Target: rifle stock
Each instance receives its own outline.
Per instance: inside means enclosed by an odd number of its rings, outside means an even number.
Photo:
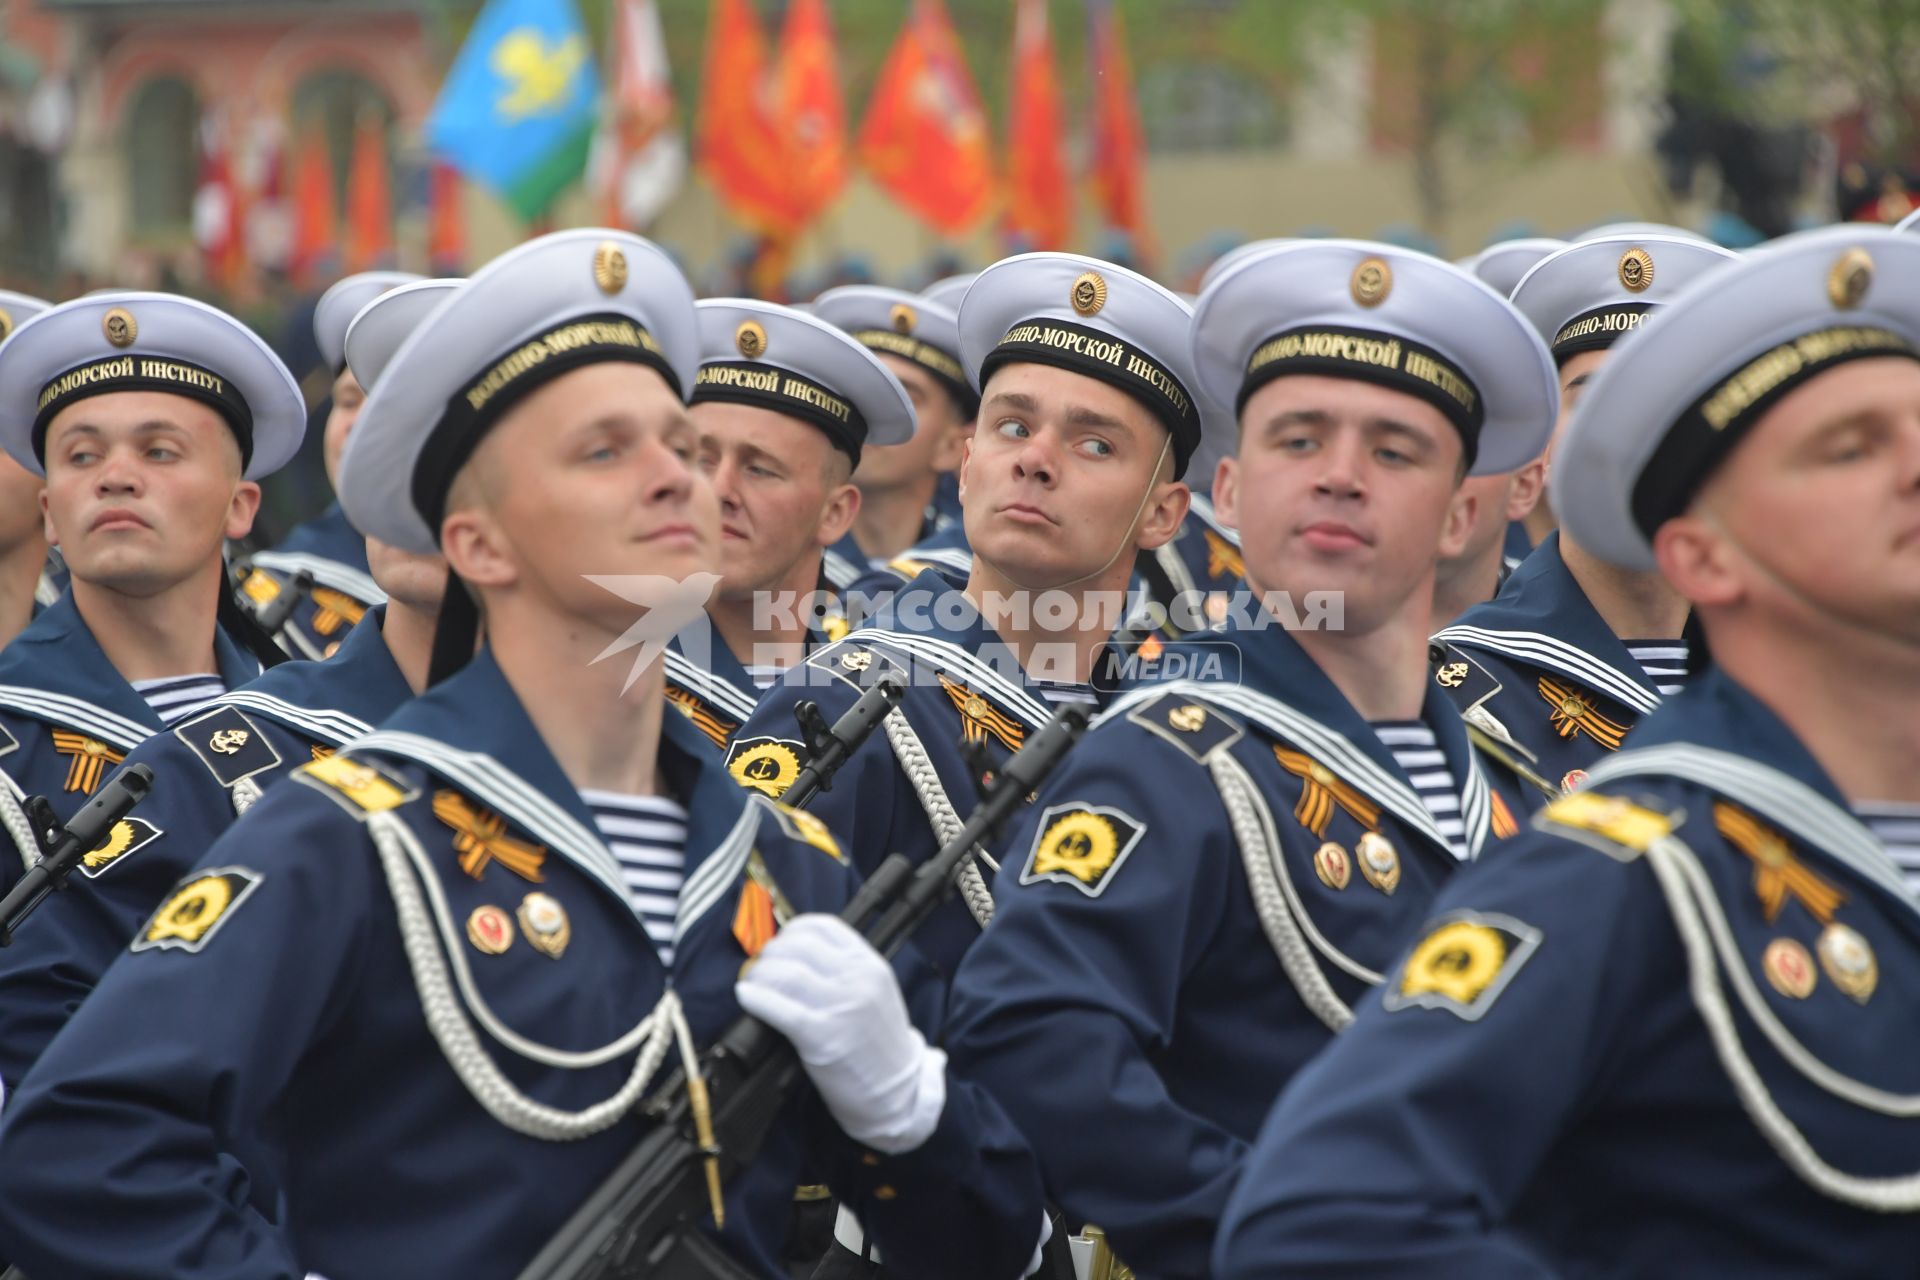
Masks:
[[[65,887],[66,878],[87,854],[103,845],[116,825],[151,791],[154,774],[146,765],[133,765],[119,772],[50,839],[36,827],[36,837],[42,842],[42,857],[26,871],[0,902],[0,946],[10,945],[16,927],[53,891]]]
[[[705,1238],[701,1220],[709,1207],[704,1162],[713,1154],[697,1141],[684,1076],[676,1074],[642,1110],[655,1126],[518,1276],[522,1280],[745,1280],[752,1275]],[[1008,761],[958,834],[917,870],[903,854],[890,855],[862,886],[840,915],[883,954],[891,956],[950,891],[965,859],[996,832],[1033,791],[1087,726],[1087,710],[1073,705],[1062,709]],[[703,1056],[702,1069],[713,1104],[713,1125],[723,1181],[751,1161],[802,1077],[802,1066],[786,1041],[760,1020],[742,1015]]]

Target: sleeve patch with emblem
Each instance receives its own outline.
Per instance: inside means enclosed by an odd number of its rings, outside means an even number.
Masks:
[[[1049,806],[1041,815],[1039,832],[1030,849],[1020,880],[1022,886],[1047,881],[1071,885],[1089,897],[1099,897],[1145,833],[1146,824],[1115,808],[1071,803]]]
[[[1412,1008],[1443,1009],[1468,1022],[1481,1019],[1542,942],[1542,931],[1506,915],[1459,912],[1435,921],[1412,949],[1397,975],[1390,979],[1384,991],[1384,1007],[1390,1011]]]
[[[174,728],[173,735],[194,752],[224,787],[231,788],[242,780],[281,765],[281,757],[258,727],[235,707],[220,707]]]
[[[1130,711],[1127,719],[1181,749],[1197,762],[1203,762],[1214,751],[1230,746],[1242,736],[1243,730],[1239,724],[1211,706],[1178,694],[1169,693]]]
[[[139,817],[128,817],[117,821],[102,844],[83,855],[79,870],[89,878],[97,878],[125,858],[159,837],[163,832],[153,824]]]
[[[263,875],[243,867],[223,867],[195,874],[182,883],[147,921],[131,946],[130,951],[173,950],[196,953],[202,950],[224,923],[263,881]]]
[[[801,742],[770,737],[756,737],[736,740],[727,753],[725,763],[728,773],[740,784],[777,799],[787,791],[799,774],[805,749]]]
[[[1434,680],[1454,705],[1463,711],[1477,706],[1503,689],[1503,684],[1484,667],[1458,648],[1442,644],[1433,644],[1430,649],[1430,662]]]
[[[393,810],[419,797],[419,789],[409,787],[375,766],[350,757],[336,754],[309,763],[294,771],[292,779],[325,793],[356,819],[364,819],[365,814]]]

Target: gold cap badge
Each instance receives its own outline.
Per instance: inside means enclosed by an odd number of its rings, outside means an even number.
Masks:
[[[1655,272],[1653,258],[1644,248],[1635,247],[1626,251],[1621,257],[1618,264],[1618,276],[1623,287],[1634,293],[1644,292],[1653,283]]]
[[[1391,268],[1385,260],[1377,257],[1368,257],[1355,268],[1350,281],[1350,291],[1354,301],[1362,307],[1375,307],[1384,301],[1390,293],[1393,284]]]
[[[1073,282],[1070,292],[1070,299],[1073,309],[1082,316],[1092,316],[1102,309],[1107,299],[1108,289],[1103,277],[1098,272],[1082,272]]]
[[[911,334],[917,323],[917,314],[912,307],[904,303],[895,303],[890,310],[890,322],[893,329],[900,334]]]
[[[1872,258],[1865,250],[1857,247],[1848,250],[1836,261],[1828,276],[1827,289],[1829,300],[1836,309],[1849,310],[1858,306],[1870,287],[1874,270]]]
[[[608,241],[598,245],[593,255],[592,268],[595,284],[604,294],[613,295],[619,293],[626,285],[628,278],[628,264],[623,251],[614,242]]]
[[[104,334],[108,342],[116,348],[124,348],[130,346],[137,338],[138,328],[132,314],[123,308],[116,307],[107,311],[103,317],[102,324]]]
[[[0,341],[4,341],[11,334],[14,324],[10,312],[0,307]]]
[[[766,332],[759,323],[749,320],[741,323],[737,329],[735,339],[737,348],[742,355],[749,359],[758,359],[765,353],[768,343]]]

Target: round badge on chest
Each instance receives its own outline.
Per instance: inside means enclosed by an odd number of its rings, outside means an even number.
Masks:
[[[571,931],[570,921],[564,908],[556,899],[542,892],[533,892],[525,896],[516,912],[521,928],[530,944],[549,957],[559,959],[570,941]]]

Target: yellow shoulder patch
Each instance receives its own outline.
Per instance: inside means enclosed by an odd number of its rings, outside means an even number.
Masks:
[[[796,740],[767,737],[736,739],[727,752],[725,766],[730,776],[740,785],[756,790],[776,800],[787,791],[801,771],[804,745]]]
[[[1538,821],[1594,834],[1611,843],[1638,854],[1645,852],[1654,841],[1670,834],[1676,825],[1673,817],[1620,798],[1588,791],[1575,791],[1549,804],[1538,814]]]
[[[1045,881],[1071,885],[1089,897],[1099,897],[1145,833],[1146,824],[1113,807],[1070,803],[1048,807],[1043,813],[1019,881],[1023,886]]]
[[[255,890],[264,878],[258,873],[242,867],[225,867],[194,874],[180,885],[154,913],[131,945],[130,951],[177,950],[195,954],[204,948],[217,930]]]
[[[336,754],[307,764],[294,771],[293,778],[326,789],[363,813],[383,812],[397,808],[417,796],[417,792],[409,790],[373,766]]]
[[[1388,1012],[1417,1007],[1443,1009],[1469,1022],[1481,1019],[1542,941],[1542,931],[1506,915],[1457,912],[1433,922],[1409,953],[1398,974],[1388,980],[1382,999]]]

